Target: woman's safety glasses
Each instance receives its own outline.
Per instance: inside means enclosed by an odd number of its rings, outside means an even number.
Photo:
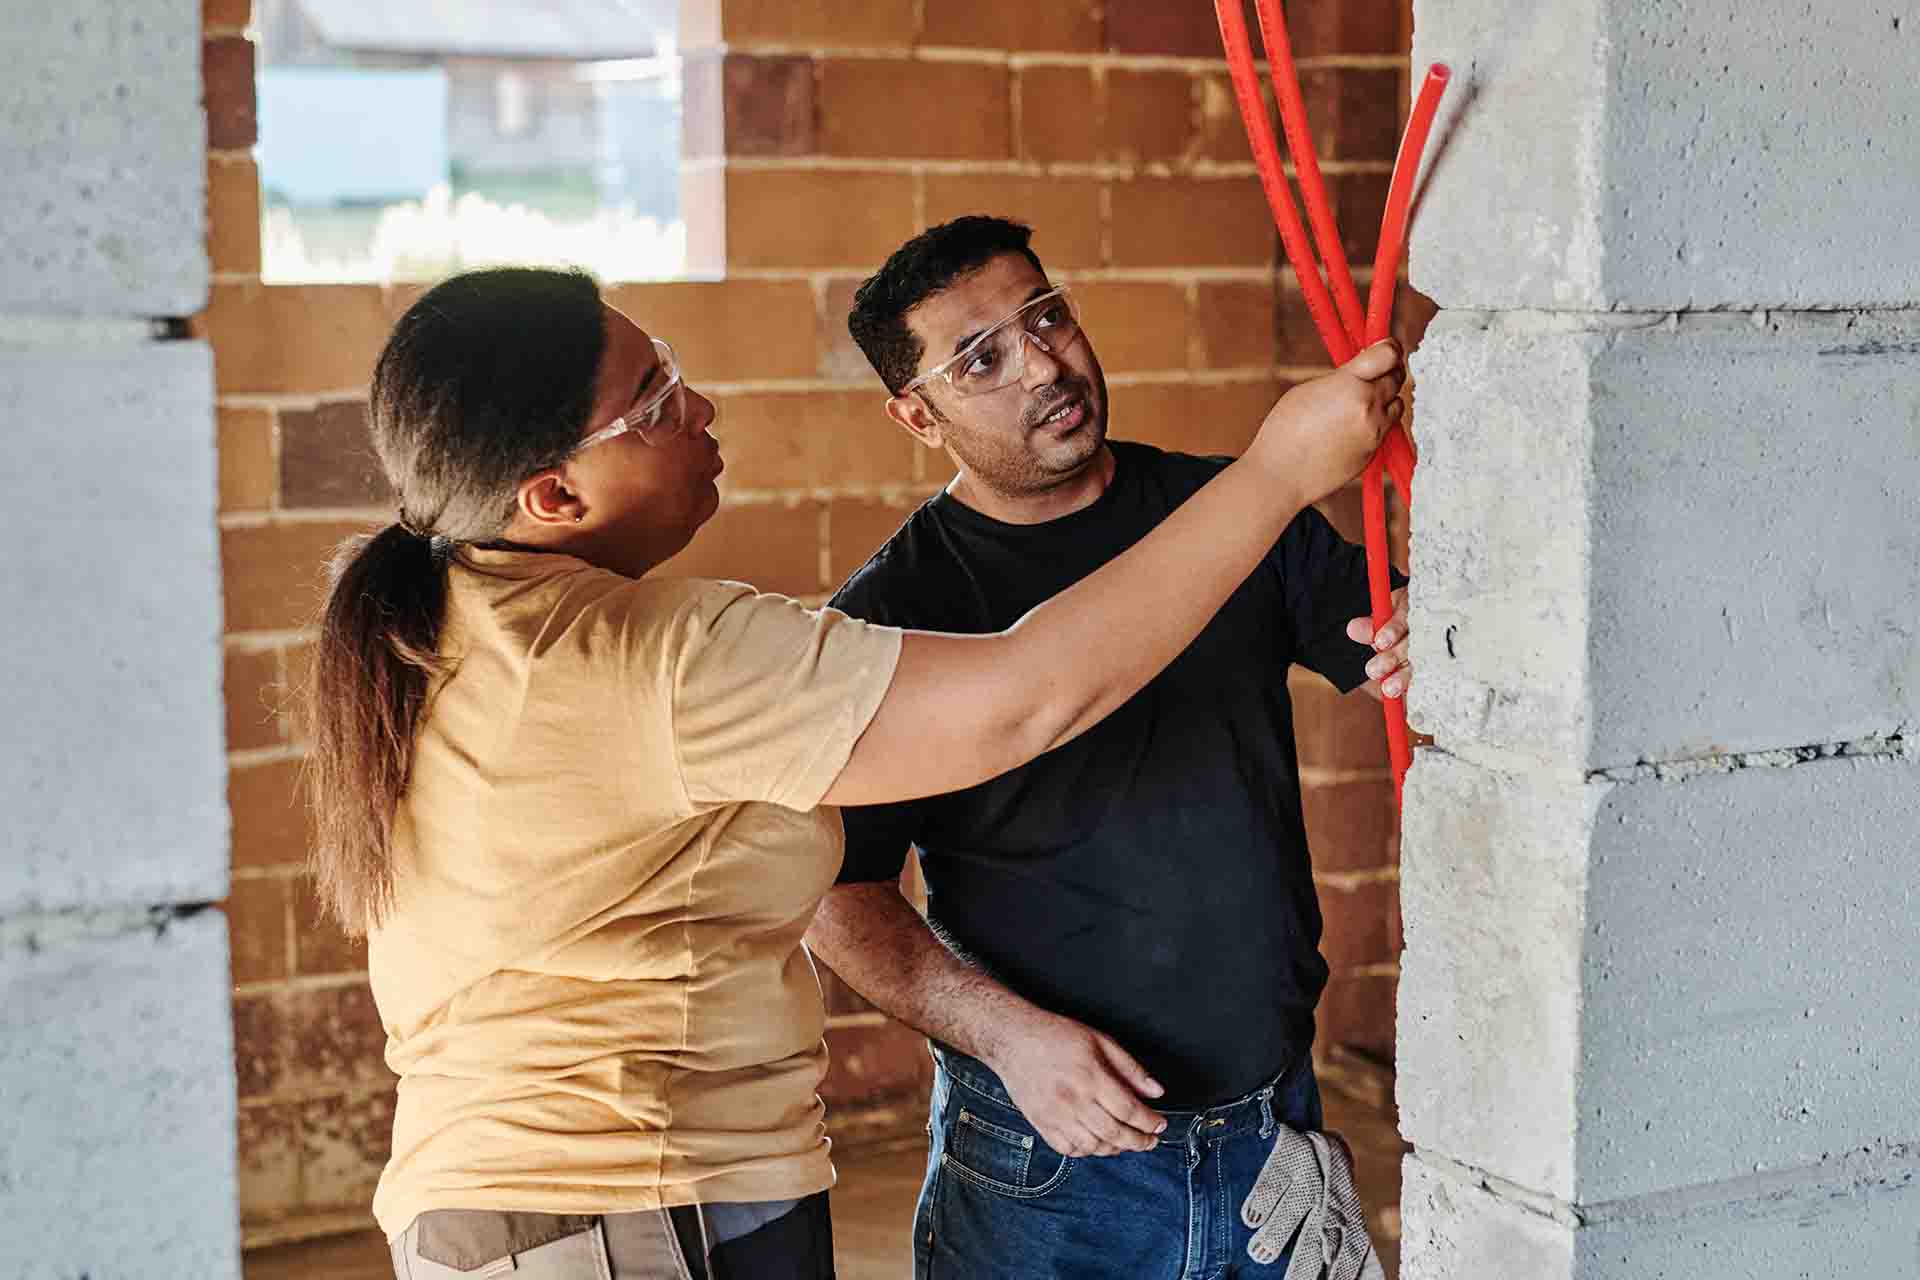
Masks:
[[[651,342],[658,356],[660,373],[666,376],[667,382],[644,403],[581,441],[569,456],[575,455],[595,445],[630,431],[636,434],[649,446],[659,446],[684,433],[689,420],[685,412],[684,381],[674,353],[666,341],[652,337]]]
[[[1025,374],[1028,343],[1057,358],[1080,337],[1081,331],[1077,309],[1067,287],[1062,285],[1032,299],[967,344],[960,352],[905,385],[898,394],[904,396],[935,379],[945,379],[958,397],[970,397],[992,392],[1021,380]]]

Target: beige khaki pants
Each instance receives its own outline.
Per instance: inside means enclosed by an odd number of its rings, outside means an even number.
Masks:
[[[421,1215],[391,1245],[396,1280],[483,1280],[508,1275],[515,1280],[704,1280],[707,1273],[698,1236],[684,1242],[675,1227],[676,1215],[667,1209],[606,1215],[578,1216],[471,1211],[434,1211]],[[677,1216],[690,1220],[698,1232],[697,1214],[687,1210]],[[689,1265],[689,1245],[701,1260]]]

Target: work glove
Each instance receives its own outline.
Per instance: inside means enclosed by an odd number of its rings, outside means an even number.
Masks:
[[[1287,1280],[1384,1280],[1383,1268],[1367,1234],[1363,1209],[1354,1185],[1351,1154],[1339,1135],[1297,1131],[1280,1124],[1274,1147],[1241,1208],[1242,1221],[1256,1231],[1246,1247],[1251,1258],[1264,1266],[1275,1262],[1298,1232],[1286,1275]]]

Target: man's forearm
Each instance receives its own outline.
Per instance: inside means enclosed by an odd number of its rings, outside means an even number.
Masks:
[[[853,989],[885,1013],[932,1038],[993,1065],[1018,1028],[1040,1013],[1038,1008],[958,956],[945,946],[892,882],[836,886],[826,896],[805,939],[811,951]]]

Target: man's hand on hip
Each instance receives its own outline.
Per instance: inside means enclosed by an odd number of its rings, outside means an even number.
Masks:
[[[1108,1036],[1070,1019],[1035,1009],[1031,1020],[1007,1029],[1003,1048],[988,1063],[1006,1086],[1012,1101],[1049,1146],[1066,1156],[1102,1156],[1153,1149],[1167,1121],[1142,1100],[1161,1096],[1165,1091],[1137,1061]]]

